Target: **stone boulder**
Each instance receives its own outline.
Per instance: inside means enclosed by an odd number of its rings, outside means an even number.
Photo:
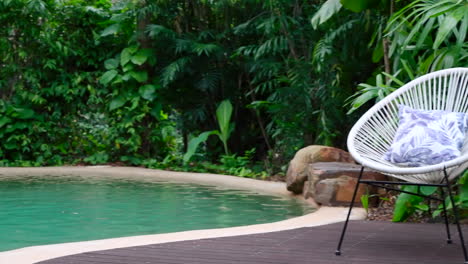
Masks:
[[[336,162],[355,163],[353,159],[349,153],[343,150],[337,148],[325,146],[316,145],[312,145],[299,150],[291,161],[288,168],[286,177],[287,189],[292,192],[298,194],[302,193],[303,189],[304,183],[307,179],[307,169],[310,163],[324,162]]]
[[[353,192],[361,169],[361,165],[339,162],[322,162],[310,164],[307,169],[307,186],[304,186],[304,198],[312,198],[319,204],[330,206],[336,206],[349,205],[349,203],[352,199]],[[369,193],[370,195],[378,193],[378,188],[364,184],[361,184],[356,197],[355,202],[360,203],[360,197],[364,194]],[[363,179],[380,181],[387,180],[387,176],[370,170],[364,170]]]

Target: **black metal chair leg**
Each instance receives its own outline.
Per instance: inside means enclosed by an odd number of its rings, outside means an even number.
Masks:
[[[441,190],[442,200],[443,210],[445,221],[446,230],[447,234],[447,244],[452,244],[452,241],[449,227],[448,216],[446,208],[445,200],[445,196],[444,191],[442,186],[440,189]],[[450,190],[449,191],[450,193]]]
[[[347,227],[352,209],[354,205],[354,203],[357,193],[361,180],[363,174],[364,168],[365,167],[362,167],[356,185],[352,198],[352,199],[345,223],[343,227],[343,228],[339,242],[337,249],[334,254],[338,256],[341,255],[341,247],[344,237]]]
[[[453,208],[455,220],[460,239],[461,245],[462,247],[465,260],[464,264],[468,264],[468,257],[465,245],[464,240],[463,234],[460,226],[459,219],[458,210],[456,206],[452,195],[450,191],[450,182],[449,182],[447,173],[445,167],[444,170],[444,175],[448,190],[448,194],[450,198]]]

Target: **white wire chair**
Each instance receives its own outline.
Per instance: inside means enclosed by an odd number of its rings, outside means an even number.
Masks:
[[[387,185],[405,185],[434,186],[439,187],[444,195],[443,188],[448,188],[447,192],[453,204],[453,198],[450,192],[450,182],[460,175],[468,166],[468,136],[466,136],[461,151],[461,156],[455,159],[437,164],[418,167],[406,167],[392,163],[384,159],[384,155],[390,147],[397,130],[399,122],[399,105],[405,105],[414,109],[427,110],[441,110],[468,113],[468,68],[452,68],[427,74],[408,83],[391,94],[375,105],[362,116],[350,131],[348,138],[348,150],[355,160],[363,166],[355,190],[346,221],[343,228],[336,255],[341,255],[341,246],[359,185],[362,183],[413,194],[441,201],[443,205],[448,238],[446,242],[451,243],[450,233],[446,211],[445,199],[432,196],[426,196],[416,193],[412,193],[389,187]],[[362,180],[362,173],[365,167],[404,181],[389,181],[383,182]],[[457,209],[454,205],[455,221],[458,229],[466,264],[468,262],[468,257],[458,219]]]

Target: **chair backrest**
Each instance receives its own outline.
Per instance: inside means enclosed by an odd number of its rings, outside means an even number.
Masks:
[[[466,137],[462,153],[462,157],[456,159],[442,164],[414,168],[400,167],[387,161],[382,158],[384,154],[390,147],[399,124],[398,107],[400,104],[409,106],[415,109],[430,110],[442,110],[468,113],[468,68],[453,68],[430,73],[420,77],[406,84],[385,98],[374,106],[363,115],[353,127],[348,137],[348,149],[352,156],[360,163],[365,166],[384,172],[391,174],[400,174],[423,173],[459,165],[459,164],[468,160],[468,137]]]

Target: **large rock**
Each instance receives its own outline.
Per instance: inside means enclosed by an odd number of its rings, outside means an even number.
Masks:
[[[349,153],[340,149],[331,147],[316,145],[312,145],[299,150],[291,161],[289,165],[286,177],[287,189],[292,192],[298,194],[302,193],[303,189],[304,183],[307,179],[307,168],[309,164],[319,162],[339,162],[354,163],[353,159]]]
[[[361,169],[360,165],[336,162],[324,162],[311,164],[307,167],[307,177],[308,175],[307,186],[304,187],[304,197],[308,198],[312,198],[319,204],[330,206],[335,206],[348,205],[351,200],[358,177]],[[361,195],[368,193],[371,195],[378,192],[377,188],[362,183],[359,188],[355,201],[359,203]],[[388,179],[385,175],[369,170],[364,170],[363,179],[380,181]]]

